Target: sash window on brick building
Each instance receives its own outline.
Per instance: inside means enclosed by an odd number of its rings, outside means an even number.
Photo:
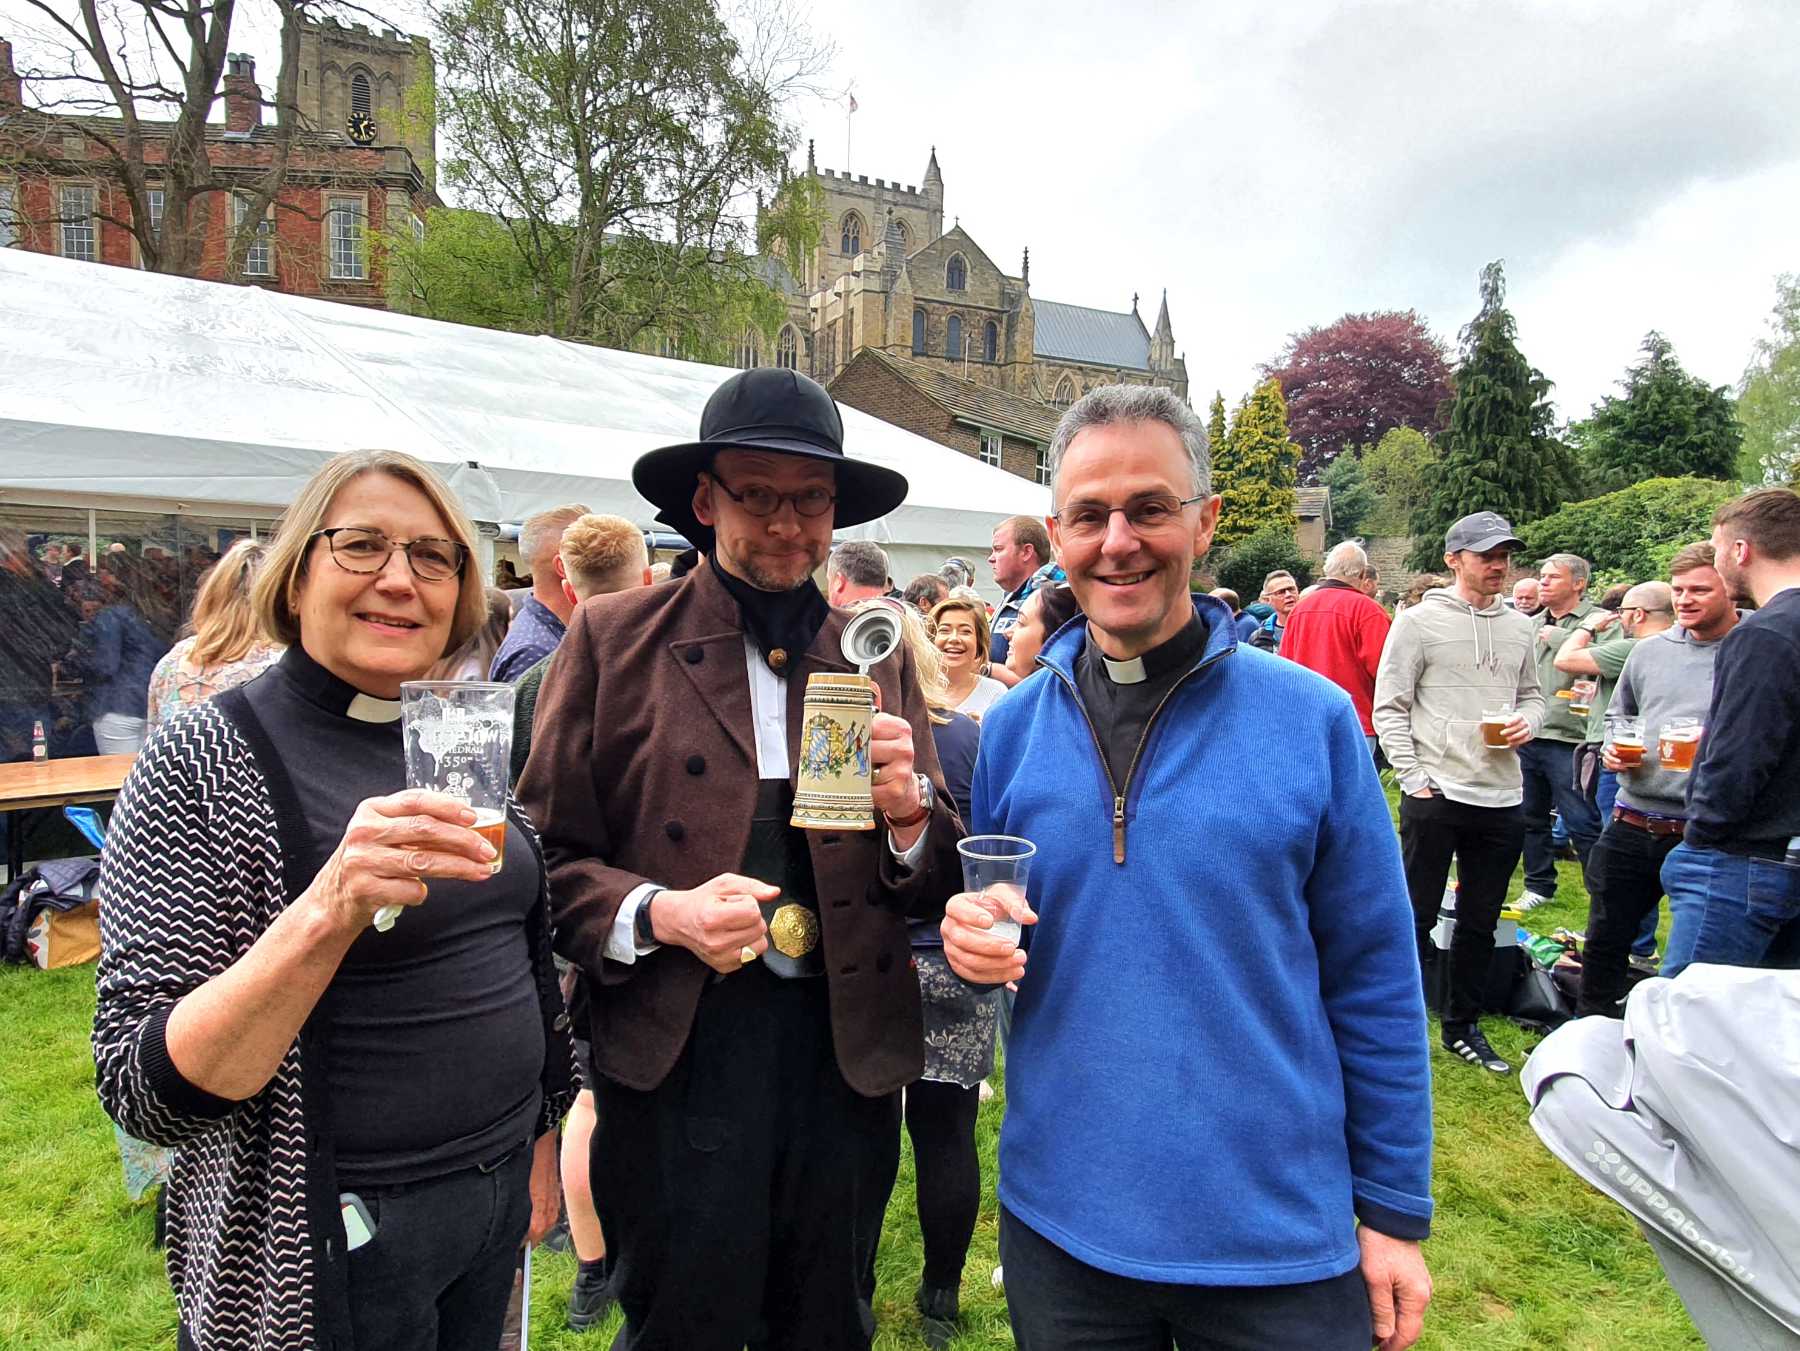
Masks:
[[[367,276],[364,211],[361,199],[344,197],[328,198],[330,277],[335,280],[365,280]]]
[[[88,185],[65,185],[60,188],[58,200],[62,256],[86,261],[98,261],[98,231],[94,215],[96,204],[96,189]]]

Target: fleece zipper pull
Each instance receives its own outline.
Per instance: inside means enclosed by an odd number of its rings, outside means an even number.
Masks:
[[[1114,797],[1113,828],[1114,860],[1116,864],[1123,864],[1126,858],[1125,847],[1125,798],[1121,795]]]

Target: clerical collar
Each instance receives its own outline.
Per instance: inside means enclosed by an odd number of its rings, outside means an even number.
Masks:
[[[810,577],[791,590],[780,592],[764,591],[725,570],[717,561],[717,550],[709,551],[706,559],[714,574],[736,602],[748,635],[774,673],[785,676],[788,669],[811,645],[830,613],[829,605]]]
[[[391,723],[400,720],[400,702],[376,697],[363,693],[315,661],[298,642],[287,648],[279,663],[281,671],[305,698],[332,714],[368,723]]]
[[[1178,633],[1163,643],[1135,658],[1119,661],[1108,658],[1089,634],[1089,640],[1105,674],[1112,684],[1134,685],[1191,665],[1204,648],[1208,635],[1206,627],[1196,612]]]

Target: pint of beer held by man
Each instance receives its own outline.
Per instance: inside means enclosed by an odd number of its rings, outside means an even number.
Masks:
[[[1484,708],[1482,718],[1482,733],[1484,745],[1488,748],[1503,750],[1510,749],[1504,729],[1514,719],[1514,711],[1511,706],[1499,706]]]
[[[1612,746],[1613,755],[1624,769],[1635,769],[1642,765],[1645,751],[1643,723],[1641,718],[1621,717],[1611,720]]]
[[[1658,753],[1662,768],[1675,772],[1686,773],[1692,770],[1697,754],[1697,748],[1704,729],[1701,720],[1689,717],[1670,718],[1662,725],[1659,735]]]

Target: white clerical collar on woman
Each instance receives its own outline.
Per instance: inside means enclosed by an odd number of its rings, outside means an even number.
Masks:
[[[401,705],[399,701],[381,699],[359,692],[349,701],[344,714],[351,719],[371,723],[391,723],[401,718]]]

